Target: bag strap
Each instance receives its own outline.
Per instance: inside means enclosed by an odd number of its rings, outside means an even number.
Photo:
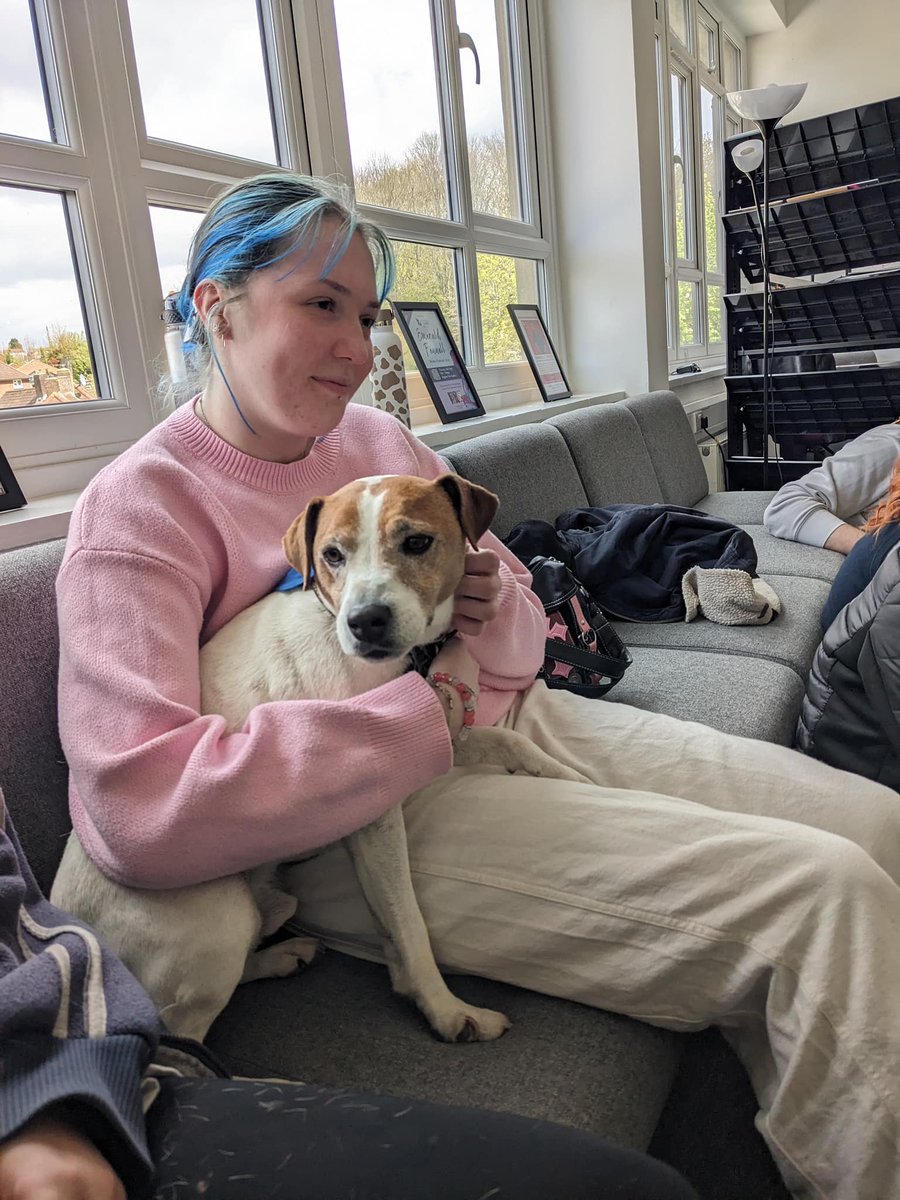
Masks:
[[[615,680],[620,680],[632,660],[627,648],[623,648],[625,657],[616,659],[591,651],[587,651],[556,639],[547,639],[545,646],[546,655],[570,666],[582,668],[590,671],[599,672]]]

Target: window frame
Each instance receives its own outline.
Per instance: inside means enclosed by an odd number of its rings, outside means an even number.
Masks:
[[[543,29],[539,4],[532,0],[502,0],[510,14],[509,26],[517,129],[517,163],[524,218],[520,221],[477,212],[472,206],[460,65],[455,0],[429,0],[436,44],[438,97],[447,167],[450,216],[445,219],[361,204],[362,213],[381,224],[391,238],[406,242],[422,242],[454,250],[462,352],[476,388],[489,410],[540,395],[526,360],[501,364],[485,364],[476,254],[485,253],[535,260],[539,300],[556,342],[564,345],[560,324],[559,289],[553,254],[552,205],[543,66]],[[352,158],[340,76],[339,47],[333,0],[316,0],[316,13],[323,54],[323,71],[332,139],[331,168],[352,181]]]
[[[666,255],[665,271],[667,299],[670,370],[689,360],[704,368],[714,368],[725,364],[726,342],[708,342],[709,317],[708,310],[709,287],[720,287],[726,293],[723,230],[721,222],[724,172],[723,154],[726,120],[736,121],[739,129],[743,128],[740,118],[725,102],[724,65],[726,40],[740,53],[740,82],[746,75],[746,41],[712,0],[687,0],[689,49],[669,29],[667,0],[657,0],[655,33],[657,40],[658,79],[666,81],[659,98]],[[674,70],[685,79],[690,113],[690,184],[686,190],[694,252],[687,260],[676,257],[674,162],[670,73]],[[718,271],[707,270],[706,239],[703,216],[702,87],[714,94],[713,111],[718,228]],[[699,342],[681,344],[679,337],[678,286],[682,281],[697,285]],[[707,70],[700,47],[701,32],[708,30],[716,36],[716,70]],[[708,20],[701,20],[701,9]],[[716,23],[714,32],[708,22]]]
[[[77,200],[75,266],[87,305],[86,329],[98,362],[104,361],[109,398],[39,410],[7,409],[0,416],[0,441],[31,498],[80,490],[97,470],[140,437],[163,415],[154,400],[159,371],[164,365],[159,277],[149,209],[150,204],[203,213],[222,186],[272,165],[148,137],[144,123],[127,0],[35,0],[42,43],[50,39],[54,53],[50,90],[55,122],[66,131],[67,145],[0,134],[0,182],[68,192]],[[561,355],[565,351],[553,250],[555,243],[541,8],[539,0],[505,0],[514,16],[509,33],[515,44],[515,94],[522,137],[517,141],[526,221],[516,222],[472,212],[468,200],[468,162],[458,52],[447,31],[456,29],[454,0],[429,0],[439,31],[446,127],[452,131],[453,170],[459,185],[457,221],[441,221],[363,207],[391,236],[453,247],[456,254],[463,351],[481,397],[490,410],[538,393],[526,362],[484,366],[475,255],[480,251],[536,260],[540,301]],[[281,166],[318,175],[342,174],[353,186],[343,96],[333,92],[340,75],[332,0],[260,0],[266,61],[278,64],[273,111]]]

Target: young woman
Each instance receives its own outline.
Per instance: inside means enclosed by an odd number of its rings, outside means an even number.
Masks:
[[[823,638],[812,664],[797,734],[797,746],[807,754],[900,791],[900,728],[897,717],[900,706],[900,489],[900,463],[895,464],[887,496],[870,517],[835,578],[822,615]]]
[[[594,781],[594,786],[448,771],[460,712],[415,673],[343,704],[303,701],[259,705],[238,734],[224,735],[221,717],[199,714],[198,647],[223,623],[268,591],[282,576],[281,536],[308,500],[357,477],[385,473],[439,474],[442,462],[393,418],[347,402],[371,366],[370,327],[391,275],[388,243],[321,183],[292,175],[268,175],[238,183],[215,202],[196,235],[180,304],[205,365],[200,391],[93,480],[75,510],[58,586],[61,635],[60,728],[70,768],[72,821],[86,850],[106,873],[126,884],[158,888],[194,883],[325,846],[417,792],[404,811],[417,890],[439,962],[684,1030],[720,1023],[743,1056],[760,1102],[759,1126],[795,1196],[900,1198],[900,1013],[894,995],[900,972],[900,813],[893,792],[781,748],[611,702],[588,700],[535,683],[546,626],[525,570],[490,534],[472,555],[455,603],[458,637],[434,663],[479,690],[477,720],[514,728]],[[378,938],[341,848],[326,851],[293,871],[302,920],[317,932],[372,946]]]

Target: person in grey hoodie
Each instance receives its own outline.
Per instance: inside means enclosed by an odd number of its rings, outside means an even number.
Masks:
[[[784,484],[770,502],[764,513],[764,527],[774,536],[836,551],[846,555],[863,535],[862,527],[875,507],[885,499],[894,466],[900,456],[900,422],[873,427],[846,444],[817,467],[799,479]]]
[[[348,1200],[352,1198],[458,1200],[497,1194],[524,1200],[697,1200],[689,1186],[665,1165],[580,1131],[520,1117],[276,1081],[234,1079],[202,1046],[166,1036],[151,1001],[136,980],[87,926],[54,908],[39,892],[0,795],[0,1200],[165,1200],[181,1195],[206,1195],[217,1200]]]

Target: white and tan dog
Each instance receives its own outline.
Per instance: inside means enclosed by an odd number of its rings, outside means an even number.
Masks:
[[[271,593],[230,621],[203,648],[200,655],[202,712],[224,715],[229,732],[241,729],[254,706],[278,699],[346,700],[403,674],[411,648],[435,641],[450,626],[455,591],[463,575],[466,539],[476,546],[497,510],[495,495],[452,474],[430,481],[405,476],[372,477],[351,483],[327,499],[312,500],[284,537],[286,559],[304,576],[304,590]],[[89,861],[74,833],[70,836],[52,892],[52,901],[95,926],[146,987],[173,1033],[202,1040],[240,982],[290,973],[317,952],[314,939],[294,937],[261,950],[253,949],[293,915],[297,901],[277,888],[277,865],[260,867],[244,874],[168,891],[129,889],[108,879]],[[394,990],[414,1000],[438,1035],[448,1041],[492,1040],[510,1025],[505,1015],[467,1005],[450,992],[437,968],[412,885],[401,806],[345,840],[361,886],[384,937],[384,950]],[[499,729],[474,729],[455,750],[456,765],[488,764],[539,776],[582,780],[519,734]],[[316,591],[306,587],[314,569]]]

